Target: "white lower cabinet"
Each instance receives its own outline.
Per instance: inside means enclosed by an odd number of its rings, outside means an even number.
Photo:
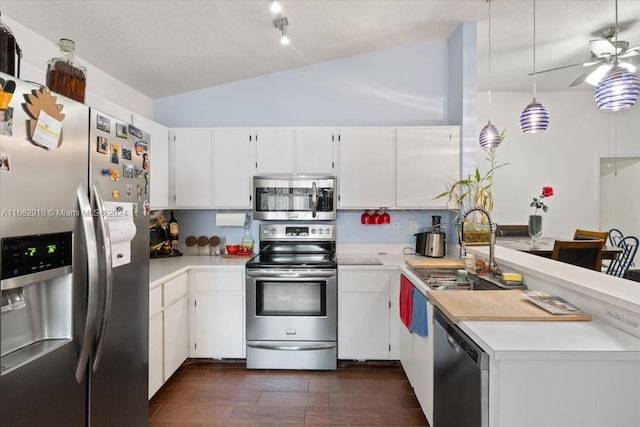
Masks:
[[[338,286],[339,290],[338,299],[338,359],[366,360],[384,360],[390,358],[390,275],[390,271],[376,271],[369,269],[339,270]]]
[[[434,329],[433,319],[434,309],[433,305],[427,300],[428,332],[428,336],[423,337],[411,332],[400,321],[399,354],[399,358],[404,370],[425,415],[429,423],[433,423],[433,414],[434,372],[434,341],[433,337]],[[394,296],[393,304],[399,305],[399,290]],[[400,280],[409,280],[404,275]]]
[[[187,273],[184,273],[150,290],[149,305],[149,398],[161,387],[188,357],[188,312]]]
[[[191,271],[190,291],[192,300],[191,332],[189,350],[190,357],[200,358],[245,358],[245,308],[244,285],[244,270],[195,270]]]

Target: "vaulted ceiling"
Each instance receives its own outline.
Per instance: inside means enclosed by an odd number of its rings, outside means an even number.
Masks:
[[[484,0],[283,0],[283,13],[289,20],[288,32],[292,43],[284,48],[279,42],[279,33],[273,26],[268,0],[134,1],[76,0],[72,1],[0,0],[1,13],[55,43],[63,36],[76,41],[78,56],[152,98],[174,94],[405,44],[447,39],[462,21],[478,21],[478,88],[487,88],[489,48],[489,3]],[[616,3],[612,0],[537,0],[536,5],[536,66],[539,70],[588,61],[590,57],[589,41],[599,37],[601,30],[614,24]],[[491,0],[491,84],[493,90],[530,90],[533,61],[533,0]],[[628,40],[630,46],[640,45],[640,0],[619,0],[620,39]],[[568,86],[581,72],[581,65],[538,76],[538,90],[569,90]],[[570,90],[590,90],[589,86],[581,85]]]

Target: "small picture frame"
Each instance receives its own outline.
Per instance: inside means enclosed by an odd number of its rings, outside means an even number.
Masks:
[[[134,166],[134,176],[137,177],[141,177],[144,173],[144,169],[140,166],[136,166],[138,165]]]
[[[109,144],[107,138],[103,136],[97,136],[97,151],[98,153],[107,154],[109,146]]]
[[[107,133],[110,133],[110,119],[106,117],[102,116],[98,114],[96,117],[96,125],[97,129]]]
[[[116,125],[116,136],[122,138],[127,138],[127,126],[126,124],[117,122]]]
[[[131,160],[132,158],[132,153],[130,149],[123,146],[122,147],[122,158],[127,160]]]
[[[134,144],[136,153],[139,156],[148,151],[148,143],[141,139],[137,139]]]
[[[133,178],[134,176],[134,165],[131,163],[124,163],[123,166],[123,177],[128,178]]]
[[[117,164],[119,163],[120,153],[121,148],[120,145],[116,144],[110,144],[110,159],[111,163]]]
[[[136,137],[137,138],[142,138],[142,132],[137,128],[131,125],[129,125],[128,128],[128,133]]]

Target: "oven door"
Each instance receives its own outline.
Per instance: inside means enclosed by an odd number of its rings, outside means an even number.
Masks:
[[[260,270],[247,269],[246,308],[246,337],[248,341],[337,341],[337,273],[335,269],[301,270],[284,270],[271,268]]]

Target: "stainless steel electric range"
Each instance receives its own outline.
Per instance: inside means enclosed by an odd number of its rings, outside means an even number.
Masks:
[[[278,224],[260,224],[259,253],[246,264],[246,337],[247,341],[246,366],[250,369],[302,369],[335,370],[337,365],[337,264],[335,254],[335,225],[322,223],[296,224]]]

